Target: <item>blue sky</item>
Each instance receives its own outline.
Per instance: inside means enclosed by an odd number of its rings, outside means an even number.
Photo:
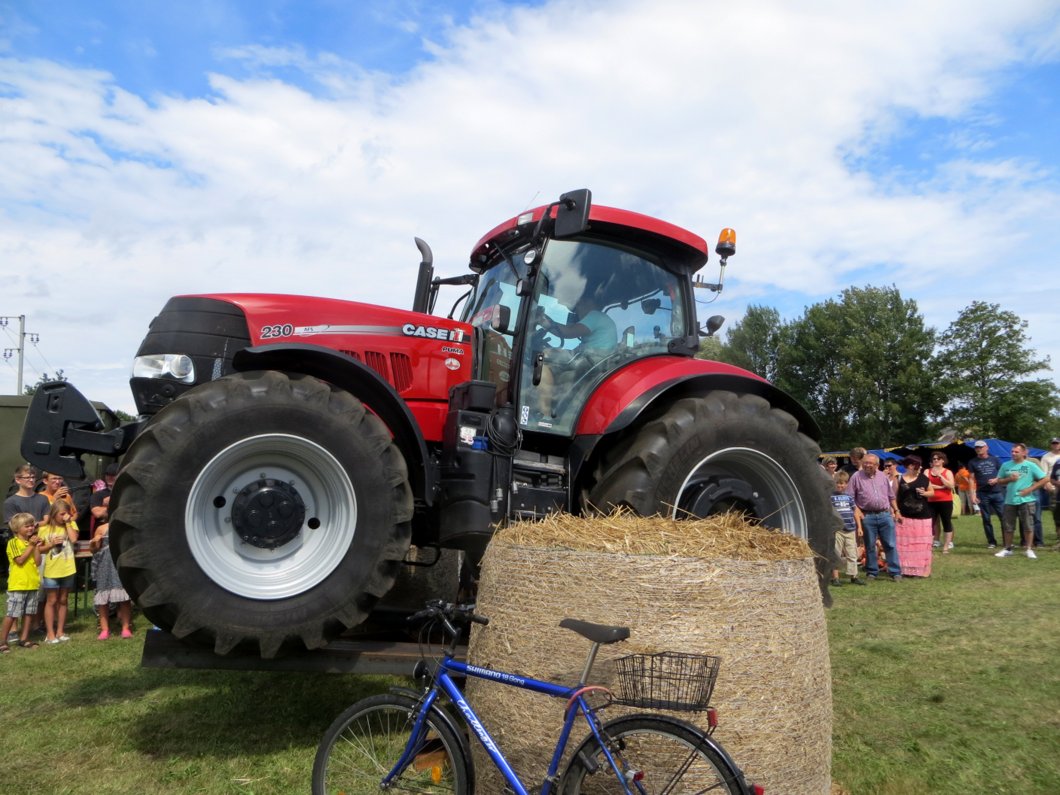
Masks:
[[[46,58],[77,66],[107,69],[124,88],[147,98],[159,93],[195,96],[209,93],[207,74],[219,70],[239,76],[250,76],[257,71],[252,63],[244,62],[234,52],[249,46],[302,49],[308,57],[334,53],[365,69],[401,75],[426,57],[422,36],[442,25],[466,23],[476,4],[469,2],[444,3],[376,0],[327,2],[191,0],[184,2],[80,2],[76,0],[7,2],[5,17],[17,25],[11,37],[14,51],[22,55]],[[274,72],[301,85],[304,76],[297,69],[278,69]]]
[[[26,314],[40,340],[27,357],[26,381],[58,367],[97,398],[128,411],[127,368],[148,323],[170,294],[237,290],[321,294],[406,307],[415,278],[414,234],[430,241],[442,271],[462,272],[472,243],[497,222],[574,187],[590,186],[596,201],[657,215],[712,239],[723,225],[736,227],[740,242],[715,311],[737,321],[749,303],[775,306],[787,319],[853,285],[897,285],[941,331],[973,300],[993,301],[1026,317],[1034,344],[1060,367],[1060,288],[1055,277],[1060,238],[1060,4],[1054,2],[855,2],[564,0],[553,2],[278,2],[0,2],[0,269],[6,285],[0,315]],[[11,359],[0,364],[0,393],[15,391]]]

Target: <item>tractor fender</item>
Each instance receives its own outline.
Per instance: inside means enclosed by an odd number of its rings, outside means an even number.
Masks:
[[[237,352],[233,358],[233,369],[237,371],[273,370],[312,376],[347,391],[362,402],[387,426],[406,461],[410,485],[415,497],[428,505],[433,503],[436,481],[425,442],[414,416],[394,388],[373,369],[352,357],[321,346],[293,343],[248,347]]]
[[[661,401],[669,403],[676,399],[718,389],[759,395],[797,419],[801,432],[815,440],[820,439],[820,428],[808,412],[791,396],[754,373],[732,365],[709,360],[666,357],[653,357],[636,361],[614,373],[597,388],[580,415],[576,429],[576,435],[605,435],[619,431],[634,423],[644,412]]]
[[[668,405],[684,397],[700,395],[713,390],[727,390],[742,394],[756,394],[793,416],[797,421],[801,432],[815,441],[820,438],[820,428],[811,415],[791,396],[754,373],[728,364],[709,360],[666,357],[656,357],[638,360],[615,372],[597,388],[580,415],[570,453],[571,480],[576,481],[583,465],[591,458],[599,443],[606,437],[620,432],[636,423],[639,418],[655,406]]]

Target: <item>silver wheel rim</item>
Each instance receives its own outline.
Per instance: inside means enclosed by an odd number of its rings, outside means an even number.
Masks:
[[[676,518],[689,515],[685,506],[690,500],[694,500],[693,494],[712,478],[734,478],[747,484],[755,495],[759,509],[754,512],[759,520],[767,526],[782,530],[803,539],[809,539],[808,519],[800,492],[787,470],[773,458],[761,451],[749,448],[733,447],[719,450],[702,459],[690,472],[678,491],[671,517]],[[807,466],[816,464],[811,461]]]
[[[185,508],[186,538],[193,557],[207,576],[220,587],[239,596],[266,600],[287,598],[307,591],[327,578],[339,565],[354,538],[357,516],[357,498],[351,482],[338,460],[322,446],[302,437],[284,434],[264,434],[240,440],[218,453],[203,467],[191,488]],[[244,542],[233,528],[231,513],[234,496],[247,486],[262,478],[281,480],[296,489],[307,509],[301,530],[292,540],[274,549],[263,549]]]

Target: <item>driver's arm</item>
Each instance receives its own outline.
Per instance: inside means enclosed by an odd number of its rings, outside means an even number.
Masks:
[[[539,325],[548,332],[553,333],[562,338],[582,338],[592,333],[586,326],[579,322],[568,324],[558,323],[547,316],[543,314]]]

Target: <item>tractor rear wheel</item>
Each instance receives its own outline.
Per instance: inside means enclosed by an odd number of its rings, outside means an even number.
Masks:
[[[647,421],[602,456],[587,500],[597,511],[624,506],[642,515],[705,516],[736,510],[763,524],[806,539],[815,553],[818,576],[826,604],[830,601],[827,588],[832,562],[835,531],[839,522],[830,502],[830,480],[817,462],[818,446],[799,431],[795,418],[755,395],[718,391],[679,400]]]
[[[391,587],[409,543],[413,501],[404,460],[384,425],[355,398],[314,378],[270,371],[238,374],[204,384],[173,402],[152,419],[127,453],[112,499],[112,544],[122,582],[149,619],[176,636],[211,645],[221,655],[239,647],[271,657],[285,647],[317,648],[344,629],[362,622],[373,605]]]

